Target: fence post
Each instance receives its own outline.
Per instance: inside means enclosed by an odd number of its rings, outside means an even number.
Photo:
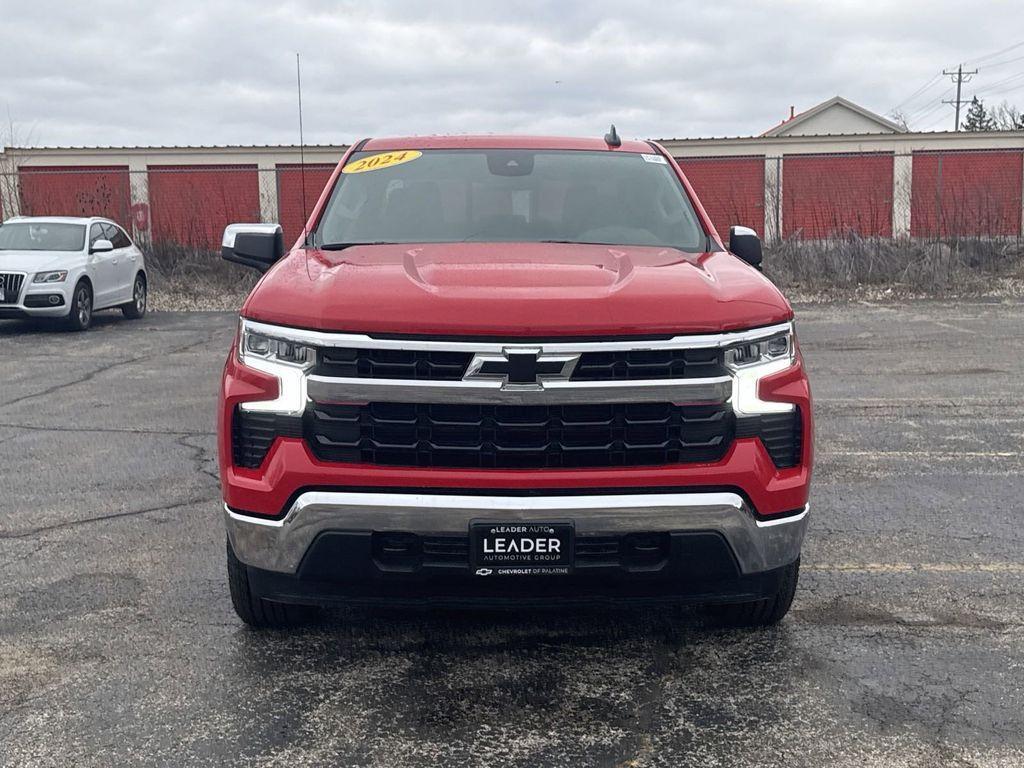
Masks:
[[[152,220],[150,207],[148,183],[148,167],[144,158],[130,156],[128,162],[130,199],[129,203],[134,239],[146,245],[151,245],[151,232]]]
[[[276,162],[262,158],[258,160],[257,179],[260,202],[260,217],[262,223],[276,223],[280,221],[279,216],[278,187]]]
[[[893,182],[891,218],[892,224],[892,234],[894,238],[905,238],[910,236],[911,232],[912,184],[913,156],[909,154],[895,154],[893,160]]]
[[[766,243],[770,245],[778,244],[782,239],[782,156],[765,156],[764,189],[764,231]]]
[[[1024,239],[1024,149],[1021,153],[1022,157],[1022,165],[1021,188],[1021,209],[1020,236]]]
[[[0,147],[0,151],[3,155],[0,159],[0,221],[6,218],[11,218],[21,215],[21,192],[20,185],[19,164],[16,151],[10,148],[4,149]]]

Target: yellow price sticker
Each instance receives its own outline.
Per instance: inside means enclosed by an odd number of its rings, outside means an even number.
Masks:
[[[405,150],[401,151],[393,151],[369,156],[347,164],[342,170],[343,173],[358,173],[379,170],[412,161],[422,156],[422,152],[415,150]]]

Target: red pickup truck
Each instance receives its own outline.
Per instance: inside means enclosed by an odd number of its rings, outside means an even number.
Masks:
[[[265,272],[241,310],[238,333],[224,368],[219,411],[219,447],[231,596],[240,619],[253,626],[283,626],[308,618],[313,605],[361,602],[535,605],[577,601],[706,603],[723,622],[767,626],[785,616],[796,590],[812,463],[812,402],[788,302],[760,271],[761,243],[752,230],[733,226],[726,248],[676,162],[655,142],[621,141],[613,131],[602,139],[481,136],[373,139],[357,142],[343,158],[313,210],[302,238],[286,253],[278,224],[233,224],[224,232],[223,257]]]

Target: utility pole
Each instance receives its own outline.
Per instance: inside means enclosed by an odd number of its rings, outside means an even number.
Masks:
[[[970,76],[978,73],[977,69],[972,71],[964,72],[962,63],[955,72],[947,70],[943,70],[943,74],[950,76],[952,81],[956,83],[957,90],[955,100],[944,100],[943,103],[948,104],[955,105],[955,131],[960,131],[960,119],[962,84],[971,80]]]

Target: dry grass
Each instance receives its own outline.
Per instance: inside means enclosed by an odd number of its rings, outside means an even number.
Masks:
[[[824,241],[789,241],[765,251],[764,271],[791,299],[803,301],[817,301],[850,298],[908,298],[919,297],[1024,295],[1024,242],[1016,239],[978,239],[923,242],[919,241],[866,239],[852,237],[844,240]]]
[[[164,244],[152,248],[147,254],[147,262],[151,275],[151,307],[158,311],[238,310],[259,276],[254,270],[224,261],[218,253]]]

